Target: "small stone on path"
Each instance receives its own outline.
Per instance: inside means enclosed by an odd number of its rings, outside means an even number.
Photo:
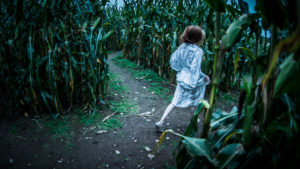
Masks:
[[[115,152],[118,156],[120,153],[120,151],[116,150],[115,151]]]
[[[62,157],[59,161],[58,159],[58,163],[62,163],[63,162],[63,158]]]
[[[150,148],[146,146],[145,149],[145,150],[149,152],[150,150],[151,152],[151,148]]]
[[[101,130],[97,131],[97,134],[100,134],[107,133],[107,130]]]
[[[154,155],[152,154],[148,154],[148,157],[151,161],[154,157]]]

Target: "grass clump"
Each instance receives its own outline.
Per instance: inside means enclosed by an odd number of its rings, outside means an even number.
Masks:
[[[103,118],[103,116],[99,113],[91,114],[85,113],[81,111],[81,112],[78,113],[78,116],[79,122],[85,126],[94,126],[100,123],[101,123],[101,122]]]
[[[123,123],[116,117],[117,118],[111,118],[106,121],[105,122],[100,124],[99,126],[103,129],[107,130],[110,129],[121,128],[123,127]]]
[[[111,106],[111,110],[113,110],[115,112],[127,114],[134,114],[138,113],[138,108],[135,102],[129,101],[130,100],[123,98],[125,99],[121,99],[123,100],[117,102],[115,101],[110,102]]]
[[[119,65],[120,66],[126,68],[136,69],[140,67],[139,66],[129,60],[125,58],[121,55],[119,56],[118,56],[114,58],[113,57],[113,61]]]
[[[65,119],[52,119],[47,122],[46,125],[53,134],[51,137],[55,139],[60,138],[67,137],[69,135],[70,131],[70,123],[67,118]]]

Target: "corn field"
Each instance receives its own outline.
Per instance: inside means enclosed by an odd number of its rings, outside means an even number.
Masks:
[[[200,102],[184,134],[177,133],[172,130],[165,131],[161,136],[161,143],[168,132],[182,138],[175,151],[177,168],[200,168],[204,166],[211,168],[286,168],[290,169],[299,167],[300,149],[300,134],[299,130],[300,118],[299,110],[300,100],[300,1],[296,0],[147,0],[123,0],[124,6],[119,6],[107,0],[42,0],[38,1],[24,0],[2,0],[0,4],[1,8],[0,43],[0,93],[1,115],[15,116],[17,112],[37,114],[43,112],[48,112],[55,118],[69,111],[72,106],[81,106],[95,113],[99,105],[103,106],[108,78],[107,50],[122,50],[124,57],[145,68],[149,68],[171,83],[176,83],[176,72],[171,70],[169,61],[171,55],[181,43],[179,37],[187,25],[199,25],[205,32],[204,42],[201,46],[204,52],[202,71],[210,77],[212,82],[208,89],[209,100]],[[239,104],[229,112],[214,109],[215,102],[221,90],[239,92]],[[197,120],[200,113],[206,113],[202,130],[198,131]],[[196,137],[200,131],[201,137]]]
[[[105,39],[111,35],[112,31],[104,31],[105,9],[106,1],[99,3],[95,1],[64,1],[60,0],[50,1],[51,0],[41,1],[22,0],[12,1],[1,1],[1,57],[0,61],[1,67],[0,73],[1,79],[1,102],[5,104],[3,109],[7,112],[25,111],[27,113],[37,113],[45,111],[50,113],[55,117],[66,112],[74,105],[82,105],[91,110],[96,111],[96,106],[102,104],[105,93],[105,84],[108,78],[108,66],[106,62],[107,56],[107,52],[105,44]]]
[[[174,83],[176,73],[171,70],[169,62],[171,53],[178,47],[180,42],[178,38],[187,25],[200,25],[205,31],[206,37],[202,46],[205,54],[204,59],[203,72],[212,77],[209,101],[200,103],[190,124],[183,136],[169,129],[161,135],[161,142],[167,131],[181,137],[183,141],[178,145],[176,157],[177,168],[199,168],[204,165],[214,168],[254,168],[259,164],[261,168],[296,168],[300,163],[296,161],[300,154],[299,139],[299,94],[299,82],[300,12],[300,2],[295,0],[273,1],[269,0],[261,1],[225,0],[199,0],[195,1],[185,0],[170,1],[164,0],[138,0],[134,1],[124,0],[124,7],[119,10],[118,18],[108,17],[111,23],[115,23],[121,27],[118,38],[109,42],[114,43],[120,41],[124,56],[137,64],[154,70],[162,77]],[[230,112],[226,112],[213,109],[219,90],[236,90],[240,90],[239,106]],[[202,131],[198,131],[196,123],[200,113],[205,113],[204,125]],[[201,132],[201,138],[195,138],[197,132]],[[116,9],[113,5],[111,8]]]

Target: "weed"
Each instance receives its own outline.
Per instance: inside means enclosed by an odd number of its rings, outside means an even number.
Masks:
[[[122,55],[121,55],[119,56],[118,56],[114,58],[113,57],[113,61],[114,61],[120,66],[126,68],[136,69],[140,67],[139,66],[125,58],[124,59]]]
[[[107,130],[109,129],[122,128],[123,126],[122,122],[121,122],[116,118],[111,118],[109,119],[103,123],[99,124],[100,127]]]
[[[93,126],[101,122],[103,117],[102,116],[100,113],[90,114],[82,112],[79,112],[78,114],[79,122],[86,126]]]
[[[60,138],[68,136],[69,130],[69,124],[67,120],[66,118],[66,120],[60,119],[52,119],[47,122],[47,126],[53,134],[51,137],[55,139],[58,138]]]
[[[64,119],[56,119],[56,120],[52,118],[46,122],[46,126],[47,126],[52,134],[51,138],[56,139],[60,139],[58,138],[65,140],[65,150],[67,150],[71,149],[74,145],[71,141],[73,136],[74,136],[74,132],[72,131],[70,131],[71,121],[72,120],[64,116]],[[45,143],[44,148],[47,148],[48,146],[48,144],[46,144]]]
[[[123,98],[125,99],[121,99],[123,100],[117,102],[113,101],[110,102],[111,106],[111,109],[112,111],[126,114],[134,114],[138,113],[138,108],[135,102],[129,101],[130,100]]]

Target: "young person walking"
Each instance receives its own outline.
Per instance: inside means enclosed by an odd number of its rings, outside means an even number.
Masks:
[[[201,70],[201,66],[203,55],[203,50],[198,46],[202,44],[204,38],[204,34],[202,30],[199,26],[188,26],[184,31],[180,38],[181,38],[182,44],[178,48],[171,56],[170,62],[171,68],[177,72],[176,81],[177,81],[177,85],[172,102],[168,105],[161,119],[155,125],[158,131],[162,132],[162,126],[167,115],[176,107],[184,108],[187,107],[192,107],[193,111],[199,102],[204,96],[206,85],[210,83],[209,77],[204,74]]]

